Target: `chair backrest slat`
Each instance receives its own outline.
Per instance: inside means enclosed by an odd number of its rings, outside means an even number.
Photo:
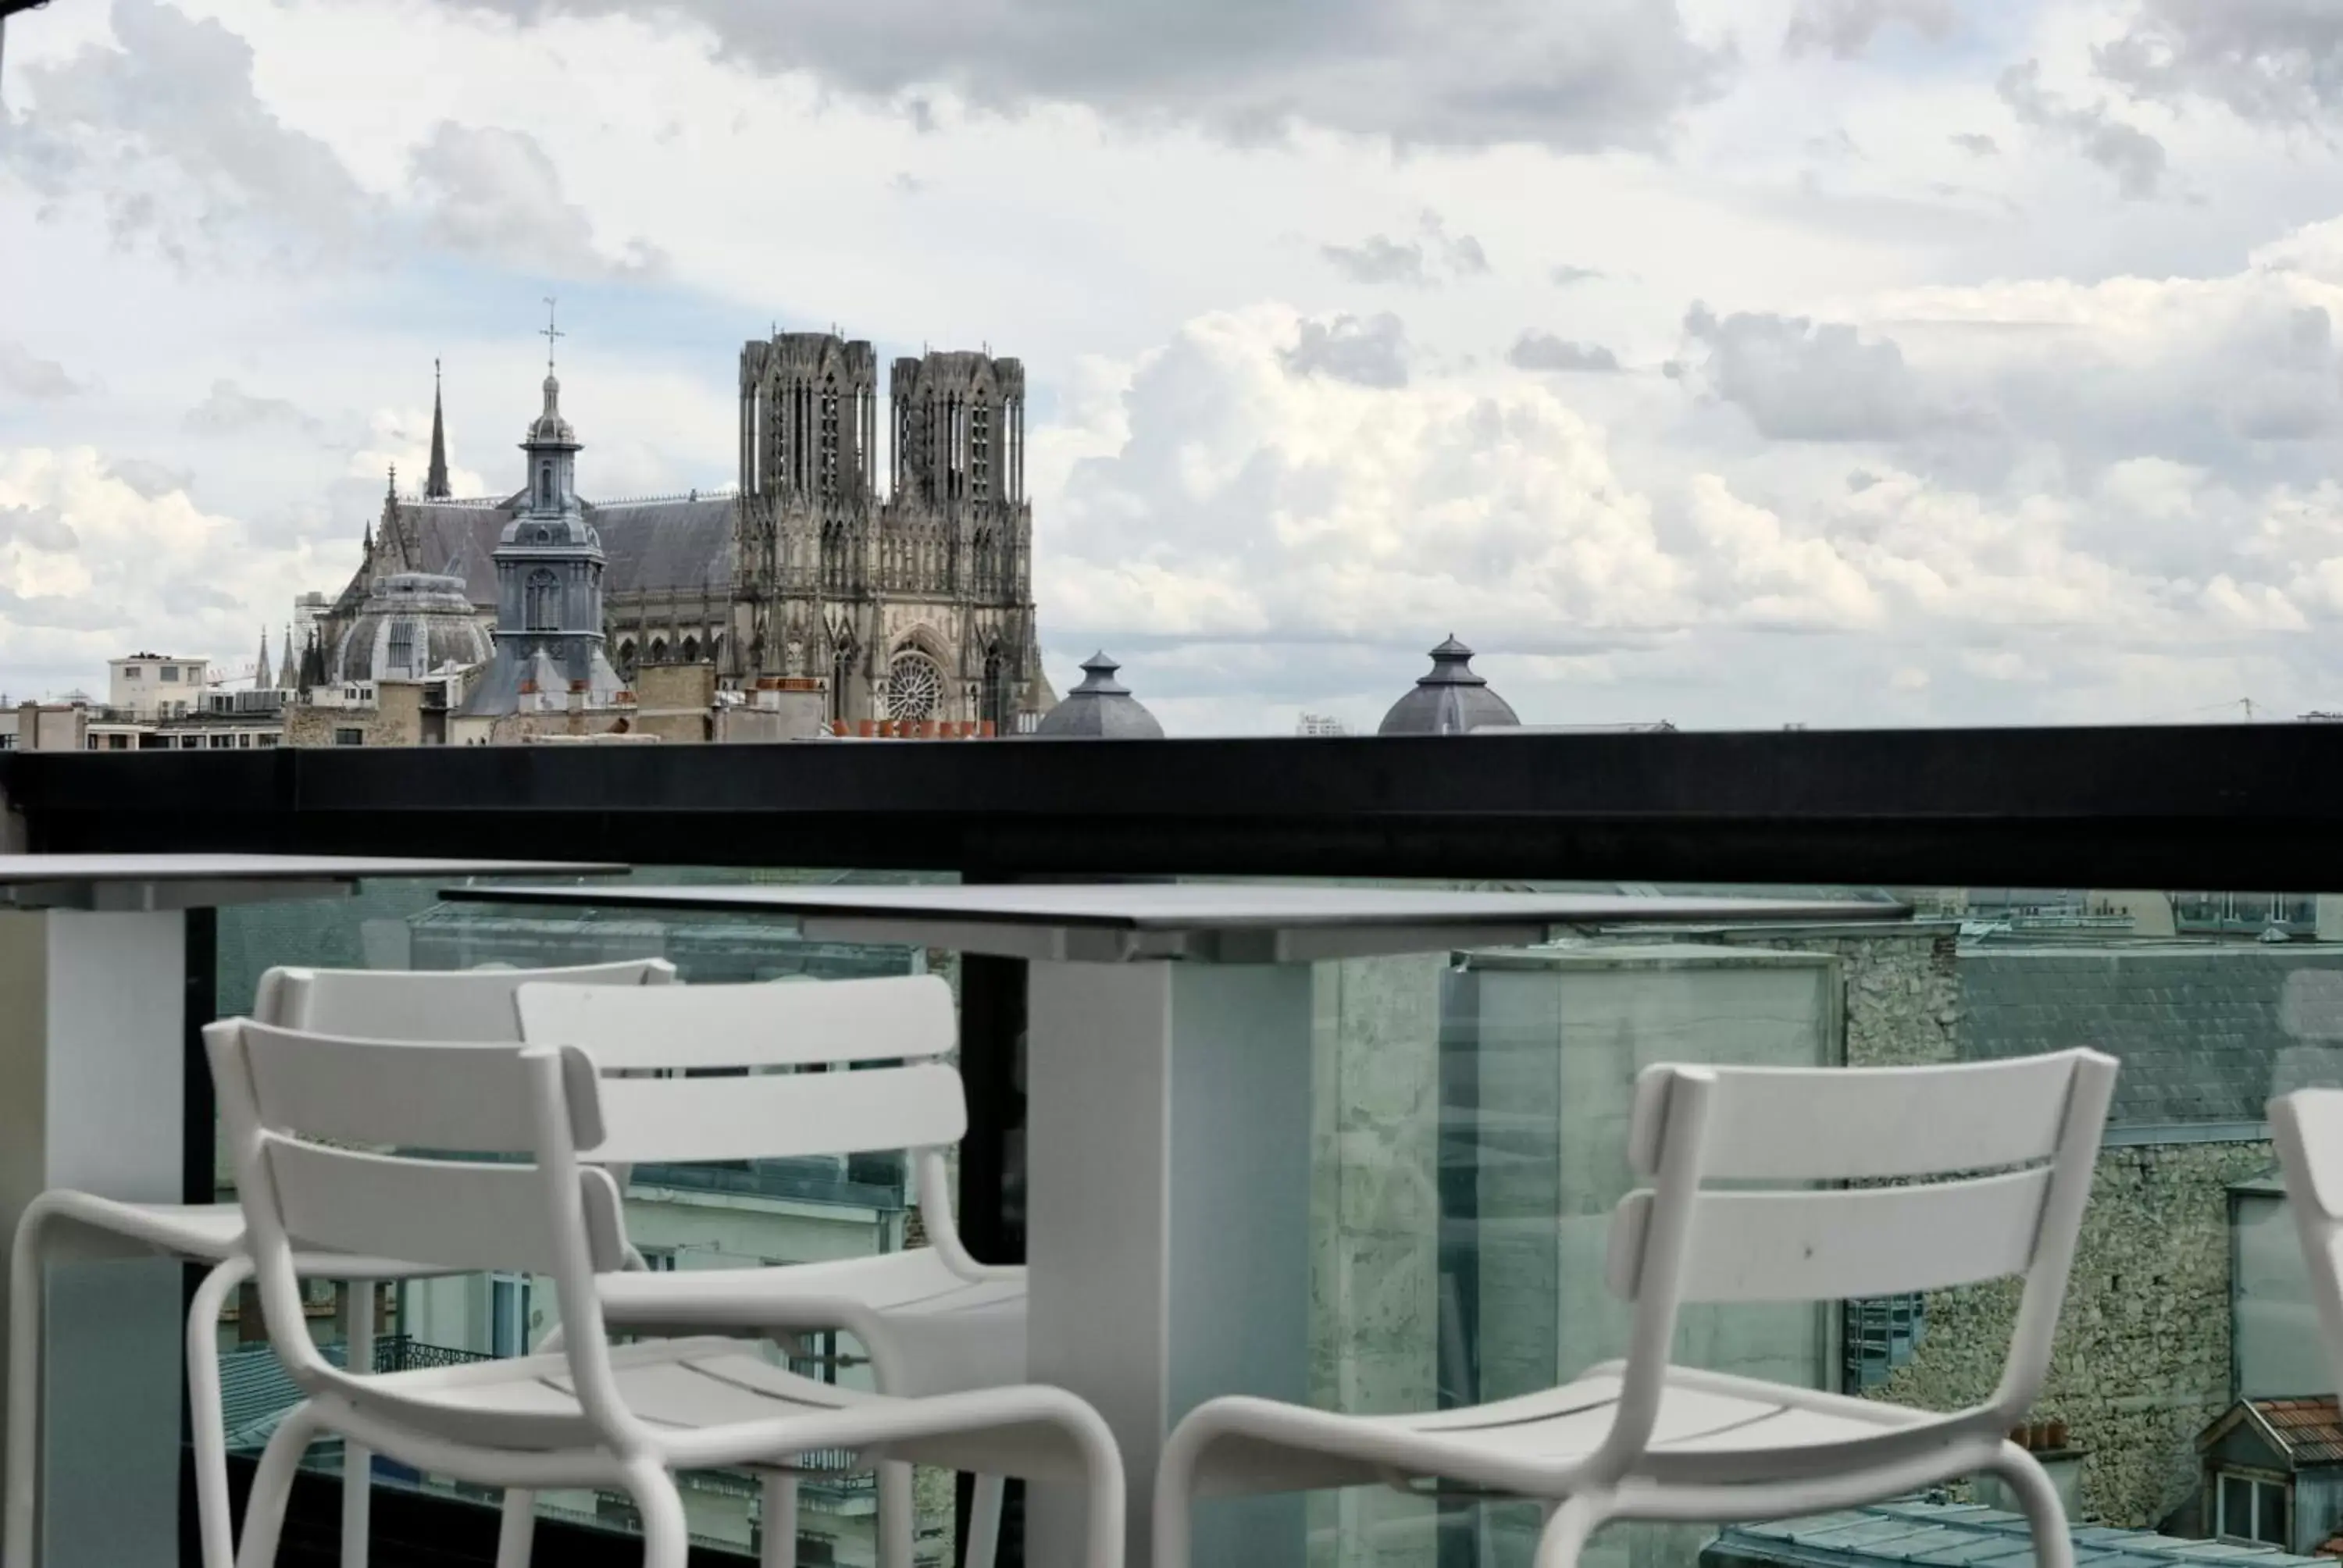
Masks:
[[[2077,1050],[2043,1058],[1949,1067],[1787,1070],[1659,1064],[1640,1078],[1630,1131],[1631,1158],[1654,1184],[1627,1197],[1615,1210],[1605,1278],[1636,1310],[1616,1418],[1589,1467],[1624,1474],[1654,1432],[1682,1302],[1825,1301],[1901,1294],[2023,1274],[2025,1281],[1999,1381],[1989,1397],[1927,1429],[1998,1434],[2029,1406],[2044,1382],[2118,1064],[2104,1053]],[[1705,1189],[1708,1180],[1752,1185]]]
[[[1909,1187],[1876,1187],[1832,1191],[1712,1191],[1700,1193],[1694,1209],[1692,1251],[1681,1278],[1681,1300],[1709,1302],[1825,1300],[1874,1297],[1946,1288],[2023,1273],[2030,1263],[2051,1173],[2047,1166],[1982,1178]],[[1641,1191],[1624,1201],[1615,1218],[1609,1269],[1611,1288],[1623,1295],[1634,1294],[1654,1195]]]
[[[1813,1181],[1869,1180],[1996,1169],[2048,1159],[2056,1150],[2076,1063],[2070,1054],[2007,1060],[1892,1069],[1717,1069],[1702,1171],[1710,1180]],[[1630,1161],[1640,1175],[1656,1171],[1665,1110],[1664,1092],[1638,1093],[1630,1132]]]
[[[2077,1166],[2087,1182],[2115,1069],[2112,1060],[2086,1050],[1956,1066],[1866,1069],[1650,1068],[1639,1080],[1630,1131],[1631,1156],[1647,1174],[1661,1165],[1674,1131],[1670,1101],[1686,1070],[1700,1073],[1702,1111],[1696,1159],[1701,1180],[1793,1182],[1952,1177],[1918,1185],[1769,1191],[1696,1191],[1685,1196],[1691,1224],[1679,1284],[1681,1300],[1832,1300],[1941,1288],[2026,1272],[2046,1233],[2042,1220],[2054,1168]],[[1654,1193],[1631,1194],[1617,1210],[1611,1287],[1632,1300],[1637,1293]],[[2078,1134],[2072,1111],[2084,1090],[2100,1108]]]
[[[499,1041],[469,1044],[350,1040],[229,1019],[204,1029],[271,1343],[295,1381],[312,1396],[332,1392],[388,1421],[446,1427],[446,1407],[327,1362],[307,1332],[293,1249],[300,1245],[450,1271],[515,1268],[552,1277],[568,1333],[563,1352],[587,1429],[616,1449],[638,1448],[649,1436],[617,1392],[594,1278],[630,1261],[618,1186],[608,1171],[578,1162],[579,1143],[600,1139],[599,1076],[581,1050]],[[399,1145],[413,1152],[389,1153],[337,1146],[347,1141]]]
[[[308,1031],[246,1022],[243,1045],[263,1125],[319,1139],[367,1144],[438,1149],[462,1153],[518,1153],[535,1147],[534,1123],[518,1046],[339,1039]],[[572,1114],[582,1129],[598,1132],[593,1061],[581,1051],[565,1053],[564,1074]]]
[[[664,986],[674,977],[673,966],[663,960],[648,959],[560,968],[425,970],[327,970],[287,967],[272,969],[261,980],[254,1012],[261,1020],[319,1033],[360,1039],[485,1042],[520,1040],[515,997],[528,983],[584,985],[634,990]]]
[[[548,1217],[546,1177],[534,1166],[384,1156],[271,1136],[265,1151],[283,1224],[289,1237],[318,1248],[464,1271],[510,1270],[553,1275],[559,1266]],[[578,1172],[596,1268],[613,1271],[624,1267],[626,1246],[618,1191],[608,1173],[589,1167]]]
[[[967,1130],[960,1078],[949,1066],[928,1062],[901,1067],[716,1077],[606,1079],[599,1088],[604,1136],[580,1152],[600,1163],[618,1165],[837,1154],[881,1150],[937,1147],[957,1142]]]
[[[727,984],[646,990],[642,987],[531,983],[519,987],[518,1007],[523,1038],[533,1042],[579,1046],[588,1050],[605,1072],[641,1070],[809,1065],[925,1060],[945,1056],[956,1047],[957,1030],[950,989],[941,977],[923,975],[799,983]]]

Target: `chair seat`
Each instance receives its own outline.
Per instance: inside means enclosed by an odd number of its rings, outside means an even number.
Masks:
[[[904,1401],[807,1378],[773,1364],[739,1339],[711,1337],[640,1342],[611,1348],[609,1357],[621,1402],[659,1436],[676,1467],[739,1466],[787,1468],[797,1452],[772,1436],[776,1420],[845,1412],[880,1413]],[[406,1407],[403,1420],[464,1442],[518,1451],[591,1450],[595,1441],[574,1390],[568,1358],[553,1353],[388,1374],[365,1380],[367,1391],[397,1398]],[[872,1446],[865,1455],[1048,1480],[1079,1478],[1080,1458],[1062,1432],[1039,1422],[1003,1422],[986,1431]],[[841,1446],[818,1438],[809,1447]]]
[[[888,1393],[905,1396],[947,1392],[1024,1381],[1027,1281],[1021,1269],[1001,1278],[971,1282],[954,1272],[931,1248],[920,1248],[866,1257],[781,1267],[613,1273],[597,1277],[603,1310],[608,1323],[669,1330],[815,1331],[839,1329],[853,1333],[870,1349]]]
[[[1220,1405],[1219,1437],[1202,1454],[1198,1490],[1207,1494],[1339,1487],[1401,1480],[1427,1480],[1506,1464],[1564,1466],[1592,1455],[1611,1430],[1622,1386],[1618,1367],[1607,1364],[1560,1387],[1482,1405],[1389,1416],[1349,1416],[1237,1399]],[[1747,1481],[1814,1472],[1799,1453],[1946,1422],[1944,1414],[1715,1372],[1671,1368],[1649,1447],[1634,1473],[1654,1480]]]

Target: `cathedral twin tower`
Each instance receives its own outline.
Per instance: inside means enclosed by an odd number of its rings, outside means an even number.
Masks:
[[[648,663],[710,661],[728,684],[751,685],[759,677],[817,677],[828,684],[832,718],[988,720],[1002,734],[1027,728],[1054,702],[1040,670],[1031,581],[1031,509],[1024,493],[1024,384],[1020,362],[985,353],[936,352],[893,361],[885,432],[891,477],[883,497],[876,481],[881,431],[876,356],[870,343],[822,333],[779,333],[744,346],[739,362],[739,485],[736,494],[574,504],[599,543],[602,643],[621,678]],[[402,672],[378,667],[392,638],[351,635],[391,578],[411,573],[458,578],[486,629],[498,622],[497,555],[513,553],[508,527],[532,508],[528,487],[500,498],[460,500],[447,493],[444,426],[435,403],[433,475],[422,496],[388,495],[362,566],[319,628],[326,677],[354,681]]]
[[[1018,360],[970,352],[934,352],[893,361],[888,429],[892,474],[884,500],[876,487],[880,406],[873,347],[828,334],[789,333],[744,346],[740,365],[739,559],[754,609],[744,632],[762,668],[825,675],[847,699],[841,717],[929,717],[991,719],[1004,734],[1017,726],[1017,714],[1042,709],[1031,589],[1031,511],[1024,494],[1024,378]],[[854,694],[868,689],[871,706],[856,707]]]

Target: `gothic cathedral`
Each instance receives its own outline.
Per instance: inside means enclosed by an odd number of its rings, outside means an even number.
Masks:
[[[880,492],[880,402],[872,344],[825,333],[779,333],[743,346],[739,373],[739,485],[734,492],[603,502],[562,498],[602,549],[602,644],[621,680],[649,664],[711,661],[724,685],[749,686],[765,675],[824,678],[833,718],[987,720],[1002,735],[1029,729],[1055,701],[1040,668],[1031,579],[1031,517],[1024,488],[1024,383],[1019,361],[974,352],[933,352],[893,361],[888,390],[889,486]],[[317,626],[302,674],[311,682],[374,678],[382,638],[357,635],[362,615],[387,578],[417,572],[458,579],[486,629],[497,625],[498,551],[512,526],[544,505],[526,487],[508,496],[458,499],[448,488],[444,413],[436,395],[431,467],[420,495],[399,495],[395,477],[359,570]],[[578,464],[581,489],[591,461]]]

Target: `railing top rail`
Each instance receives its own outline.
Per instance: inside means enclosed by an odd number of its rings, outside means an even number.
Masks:
[[[223,849],[470,854],[505,844],[517,825],[576,854],[647,863],[812,865],[960,870],[976,875],[1216,874],[2170,888],[2248,886],[2280,892],[2343,888],[2343,725],[1244,739],[1113,742],[1020,739],[990,745],[788,745],[675,748],[448,748],[103,754],[0,752],[0,791],[20,815],[28,848],[51,850]]]

